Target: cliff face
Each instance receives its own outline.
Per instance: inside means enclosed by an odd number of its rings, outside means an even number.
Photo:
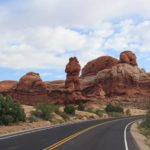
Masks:
[[[81,75],[85,77],[83,79],[82,77],[83,83],[87,83],[89,91],[94,91],[93,90],[94,85],[101,85],[101,89],[100,87],[99,90],[104,91],[106,96],[112,97],[115,96],[123,96],[132,97],[145,96],[149,97],[150,95],[150,78],[149,73],[147,73],[142,69],[140,69],[137,65],[136,59],[136,55],[133,52],[129,51],[125,51],[120,54],[120,60],[114,65],[108,68],[109,67],[105,67],[102,69],[97,70],[95,71],[94,69],[92,74],[96,74],[94,73],[97,72],[97,74],[93,76],[89,77],[87,73],[87,76],[83,75]],[[87,63],[86,67],[88,67],[88,64],[91,64],[89,63]],[[90,77],[90,81],[88,83],[88,81]],[[101,67],[100,67],[98,68],[103,68]],[[96,89],[94,90],[95,92],[96,90]],[[91,86],[91,90],[90,89]]]
[[[100,57],[90,62],[83,68],[81,77],[79,78],[81,68],[79,62],[75,56],[70,58],[65,70],[66,74],[66,80],[52,81],[43,82],[38,73],[30,72],[20,78],[19,82],[15,81],[0,81],[0,93],[5,94],[10,94],[16,101],[20,101],[21,103],[26,104],[33,105],[39,102],[48,102],[60,104],[69,103],[77,103],[81,101],[85,102],[94,99],[102,98],[105,102],[109,97],[115,101],[124,97],[126,101],[129,98],[133,99],[140,98],[146,99],[144,98],[150,98],[150,73],[145,72],[144,70],[139,68],[136,61],[136,56],[133,52],[129,51],[125,51],[120,54],[120,61],[114,58],[109,56]]]

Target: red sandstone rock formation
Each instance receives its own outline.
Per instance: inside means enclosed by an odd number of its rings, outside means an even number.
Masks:
[[[48,100],[46,85],[45,84],[41,79],[38,73],[30,72],[28,73],[22,77],[20,79],[15,89],[13,90],[12,90],[11,94],[13,98],[17,101],[19,101],[23,104],[28,104],[33,105],[39,102],[45,102],[43,101],[47,102]]]
[[[14,87],[15,89],[17,85],[17,81],[7,80],[5,81],[1,81],[0,84],[0,93],[7,93],[13,89]]]
[[[39,102],[49,102],[61,104],[68,103],[77,103],[82,100],[85,101],[93,99],[103,98],[111,97],[112,98],[118,96],[112,101],[118,100],[124,96],[126,101],[129,98],[139,98],[140,96],[144,98],[150,97],[150,73],[145,73],[144,69],[140,69],[137,65],[136,61],[136,57],[134,53],[130,51],[125,51],[120,54],[120,61],[114,58],[109,56],[100,57],[90,62],[83,68],[82,73],[83,78],[79,78],[80,66],[78,61],[76,57],[69,59],[69,63],[67,64],[66,69],[67,76],[66,81],[60,80],[62,81],[43,82],[40,77],[38,73],[34,73],[32,72],[28,73],[20,78],[19,82],[13,81],[4,81],[0,82],[0,93],[8,94],[12,95],[14,99],[19,101],[23,104],[33,105]]]
[[[28,73],[22,77],[20,79],[18,84],[17,85],[16,91],[17,90],[30,92],[31,91],[42,91],[46,89],[46,85],[44,83],[41,79],[39,74],[38,73],[30,72]]]
[[[65,87],[72,90],[76,90],[80,89],[79,75],[81,68],[79,63],[76,57],[71,57],[69,60],[69,62],[66,66],[65,72],[67,73],[66,78]]]
[[[82,70],[82,77],[91,76],[91,75],[95,75],[100,71],[104,69],[106,69],[111,68],[111,67],[116,65],[118,62],[119,61],[115,58],[108,56],[104,56],[100,57],[87,63]]]
[[[136,55],[131,51],[125,51],[121,53],[120,56],[120,63],[125,63],[129,64],[133,66],[136,66],[137,64],[136,59]]]
[[[121,96],[119,97],[126,96],[126,98],[129,98],[150,97],[150,75],[143,70],[145,69],[140,69],[137,65],[136,60],[136,56],[133,52],[129,51],[126,51],[120,54],[120,61],[113,66],[109,68],[105,67],[101,70],[94,76],[86,76],[82,78],[81,85],[85,95],[87,95],[92,92],[93,97],[96,97],[97,93],[96,91],[102,90],[106,94],[106,98],[108,96],[112,97],[115,96]],[[99,88],[95,85],[101,85],[99,89],[100,90],[96,90]],[[91,73],[95,72],[92,69]],[[87,73],[83,75],[88,75]],[[95,61],[90,61],[93,62]]]

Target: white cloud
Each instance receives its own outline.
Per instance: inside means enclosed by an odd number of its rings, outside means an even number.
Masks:
[[[73,55],[76,54],[80,57],[80,53],[86,53],[83,60],[86,60],[97,53],[98,53],[99,49],[102,45],[103,41],[101,37],[95,36],[95,32],[92,33],[94,34],[88,35],[84,35],[76,31],[67,28],[61,27],[57,27],[53,28],[49,27],[42,27],[38,28],[30,28],[32,29],[11,32],[6,33],[4,37],[1,33],[0,40],[0,54],[0,58],[2,62],[0,64],[1,67],[20,68],[35,68],[64,67],[68,60],[68,57]],[[93,51],[92,55],[90,54],[89,56],[85,57],[88,54]]]
[[[1,59],[0,67],[17,68],[17,69],[24,68],[63,68],[68,61],[68,57],[76,55],[79,59],[83,67],[83,65],[88,61],[102,55],[106,54],[106,49],[111,49],[121,51],[125,49],[130,49],[147,52],[150,52],[150,25],[149,16],[150,12],[149,8],[150,4],[150,0],[104,0],[106,1],[98,0],[27,0],[25,1],[15,0],[10,5],[8,2],[0,7],[0,61]],[[139,16],[144,20],[140,22],[133,19],[124,19],[132,17]],[[117,20],[124,20],[120,22]]]
[[[115,19],[126,18],[130,17],[135,16],[143,17],[145,19],[149,19],[150,15],[149,16],[150,12],[149,5],[150,7],[150,1],[148,0],[104,0],[49,0],[28,0],[24,1],[18,0],[13,0],[15,1],[9,3],[11,3],[11,5],[5,5],[3,6],[6,12],[10,12],[1,23],[7,27],[14,28],[23,28],[39,26],[47,25],[52,26],[80,26],[78,25],[94,26],[98,24],[102,21],[111,21]],[[11,22],[11,24],[8,23]]]
[[[126,49],[137,50],[141,51],[145,51],[149,52],[150,50],[150,43],[149,45],[150,37],[150,21],[144,21],[137,24],[132,20],[127,20],[122,22],[118,25],[117,25],[119,29],[118,29],[119,31],[114,34],[109,38],[105,44],[105,48],[108,49],[112,49],[122,51],[120,50]]]

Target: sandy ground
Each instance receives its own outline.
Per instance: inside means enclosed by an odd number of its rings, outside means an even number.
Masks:
[[[66,122],[65,121],[62,117],[54,113],[53,112],[53,117],[51,121],[47,121],[41,120],[39,119],[38,121],[30,123],[31,122],[26,122],[22,123],[24,122],[17,124],[15,124],[7,126],[0,126],[0,136],[6,135],[9,134],[18,132],[23,131],[34,129],[45,127],[50,127],[50,126],[62,123]],[[80,111],[76,111],[76,114],[73,116],[69,116],[69,120],[67,122],[69,123],[76,122],[84,120],[93,119],[97,119],[100,117],[97,115],[92,113]],[[27,117],[29,117],[31,113],[34,109],[34,107],[32,106],[23,105],[23,107],[25,111]],[[62,106],[61,109],[62,110],[63,110]]]
[[[42,121],[44,120],[36,122],[30,123],[25,122],[27,123],[19,123],[18,125],[16,124],[17,125],[7,126],[1,126],[0,129],[0,136],[5,135],[12,133],[16,133],[16,132],[28,130],[33,129],[44,127],[50,127],[48,126],[52,125],[52,123],[48,121]]]
[[[52,120],[50,121],[38,120],[37,122],[29,123],[31,122],[20,123],[15,125],[9,126],[0,126],[0,136],[5,135],[16,132],[20,131],[29,130],[37,128],[46,127],[53,126],[51,125],[62,123],[66,121],[60,116],[56,114],[53,114],[54,116]],[[91,113],[87,112],[79,111],[76,110],[76,112],[75,116],[70,116],[68,121],[66,122],[75,122],[83,120],[94,119],[98,119],[99,117],[98,115]],[[131,110],[131,114],[134,115],[138,115],[145,114],[146,111],[137,109],[135,108],[125,108]],[[34,109],[34,106],[22,105],[25,111],[27,117],[29,117],[31,113]],[[104,109],[105,107],[105,106],[94,104],[93,104],[89,106],[95,109],[100,109],[98,108]],[[109,115],[105,114],[101,117],[104,118],[108,118],[108,116]],[[61,111],[63,111],[63,107],[61,105],[60,110]]]
[[[150,150],[150,147],[145,144],[146,137],[144,135],[140,134],[138,128],[137,129],[138,123],[137,122],[133,124],[132,123],[131,130],[131,134],[135,140],[136,144],[138,145],[140,150]]]

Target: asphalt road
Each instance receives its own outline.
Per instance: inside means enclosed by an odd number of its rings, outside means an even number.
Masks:
[[[0,138],[0,150],[42,150],[48,147],[49,147],[48,150],[126,150],[125,145],[125,141],[124,132],[125,128],[129,123],[138,119],[140,118],[138,117],[130,117],[126,118],[112,119],[107,119],[95,120],[66,125],[58,127],[48,128],[43,130],[25,134],[12,136],[8,137]],[[129,133],[129,128],[127,128],[127,145],[129,149],[128,150],[138,150],[138,149],[134,143],[130,134]]]

